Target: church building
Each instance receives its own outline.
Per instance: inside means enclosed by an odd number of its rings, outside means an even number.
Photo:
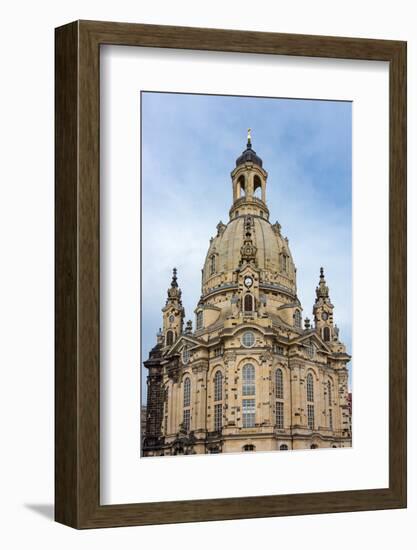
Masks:
[[[211,238],[202,271],[201,296],[195,310],[195,324],[185,319],[177,273],[175,268],[162,313],[162,328],[157,335],[157,341],[144,365],[148,371],[146,425],[141,454],[147,456],[351,447],[351,424],[347,365],[351,358],[341,341],[323,268],[319,269],[312,321],[303,317],[301,304],[297,296],[296,269],[288,242],[278,222],[271,223],[266,197],[268,175],[261,159],[253,149],[249,131],[246,149],[238,158],[231,176],[233,198],[228,224],[218,223],[215,236]]]

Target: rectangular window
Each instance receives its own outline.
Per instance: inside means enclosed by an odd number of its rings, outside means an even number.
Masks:
[[[333,420],[332,409],[329,409],[329,429],[332,430],[333,430]]]
[[[213,353],[214,357],[217,357],[222,356],[222,348],[220,347],[215,347]]]
[[[250,428],[255,426],[255,399],[243,399],[242,403],[243,417],[243,428]]]
[[[190,410],[188,409],[183,411],[183,425],[186,432],[189,432],[190,430]]]
[[[222,404],[216,404],[214,408],[214,430],[217,431],[221,431],[222,427]]]
[[[284,350],[283,346],[276,344],[275,343],[273,350],[275,354],[282,356],[284,355]]]
[[[276,401],[276,426],[279,430],[284,428],[284,403],[280,401]]]
[[[167,432],[168,418],[169,417],[165,416],[164,421],[164,434],[167,434]]]
[[[308,419],[308,426],[310,430],[313,430],[314,428],[314,405],[309,404],[307,405]]]

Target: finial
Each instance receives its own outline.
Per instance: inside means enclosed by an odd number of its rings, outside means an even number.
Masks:
[[[174,288],[178,287],[177,278],[177,269],[175,268],[173,268],[173,274],[172,278],[171,287]]]
[[[251,146],[251,130],[252,129],[248,128],[247,135],[247,147],[250,148]]]
[[[326,281],[324,275],[324,270],[322,266],[320,269],[320,278],[318,287],[316,289],[316,294],[318,299],[321,298],[329,298],[329,289],[327,285],[326,286]]]

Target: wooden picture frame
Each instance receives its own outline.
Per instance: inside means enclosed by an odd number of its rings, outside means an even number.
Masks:
[[[56,29],[56,312],[55,482],[56,486],[55,521],[77,528],[91,528],[263,517],[401,508],[406,507],[406,42],[392,41],[148,25],[85,21],[77,21]],[[100,405],[99,302],[99,200],[99,66],[100,46],[105,44],[314,57],[387,61],[389,65],[389,274],[390,282],[389,307],[389,488],[236,498],[114,505],[100,505],[99,486]]]

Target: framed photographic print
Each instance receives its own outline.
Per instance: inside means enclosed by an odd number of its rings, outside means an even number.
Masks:
[[[56,521],[78,528],[90,528],[397,508],[406,507],[406,46],[405,42],[100,22],[78,21],[56,29]]]

